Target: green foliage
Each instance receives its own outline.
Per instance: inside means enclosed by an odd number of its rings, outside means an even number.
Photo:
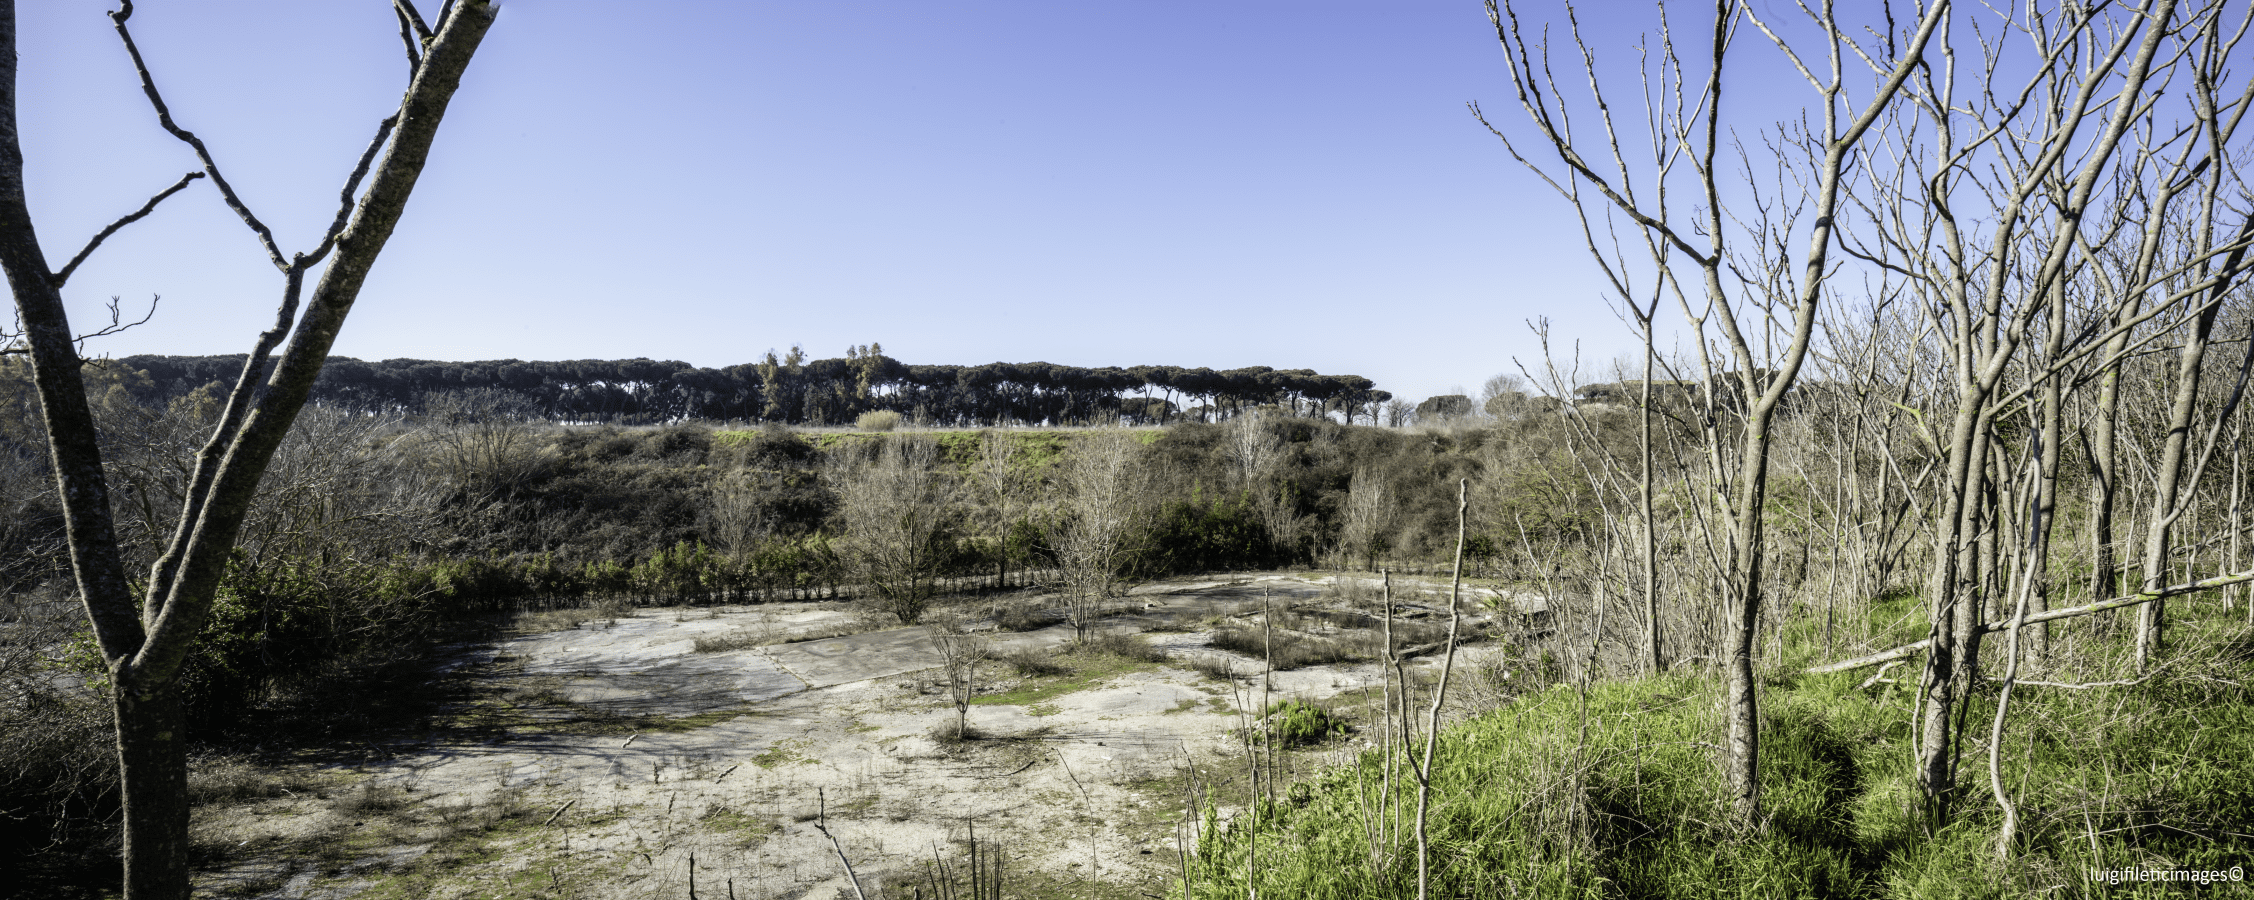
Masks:
[[[1325,708],[1297,700],[1284,700],[1271,705],[1266,712],[1268,731],[1273,734],[1278,746],[1295,747],[1318,743],[1346,730],[1345,724],[1336,718]]]
[[[1136,560],[1134,573],[1145,578],[1179,573],[1240,570],[1268,566],[1276,556],[1261,522],[1246,497],[1241,494],[1228,499],[1207,499],[1197,496],[1161,504],[1140,544],[1151,549]]]
[[[1910,688],[1859,689],[1862,673],[1785,677],[1764,695],[1760,771],[1766,820],[1756,834],[1735,830],[1713,756],[1722,733],[1720,677],[1682,674],[1593,683],[1584,715],[1571,685],[1535,692],[1444,731],[1438,746],[1431,818],[1433,897],[2095,897],[2121,890],[2089,882],[2090,869],[2151,868],[2229,871],[2253,853],[2254,809],[2254,633],[2218,622],[2184,628],[2187,644],[2225,647],[2182,664],[2184,671],[2129,688],[2085,691],[2025,688],[2016,695],[2003,772],[2023,811],[2022,844],[2000,863],[1993,847],[2000,818],[1989,798],[1981,750],[1968,749],[1956,821],[1929,838],[1908,811],[1913,787]],[[1373,851],[1367,826],[1386,764],[1376,750],[1305,784],[1304,806],[1262,805],[1257,892],[1299,898],[1413,897],[1417,894],[1414,840]],[[1209,829],[1192,863],[1192,898],[1244,897],[1250,816]],[[1978,694],[1966,713],[1982,724],[1993,714],[1994,694]]]

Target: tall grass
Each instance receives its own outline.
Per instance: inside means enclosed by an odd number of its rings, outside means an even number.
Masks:
[[[1863,689],[1864,671],[1817,676],[1772,673],[1763,693],[1761,760],[1764,821],[1750,833],[1733,828],[1719,775],[1722,681],[1699,672],[1593,682],[1586,702],[1586,744],[1580,736],[1583,711],[1570,685],[1531,693],[1446,729],[1440,743],[1431,820],[1433,897],[2094,897],[2181,889],[2174,883],[2110,886],[2090,880],[2090,870],[2169,869],[2224,871],[2254,858],[2254,634],[2222,612],[2178,628],[2185,659],[2143,684],[2082,690],[2029,686],[2017,694],[2004,744],[2004,774],[2024,817],[2021,848],[2006,862],[1993,849],[2000,818],[1978,772],[1985,746],[1966,747],[1955,820],[1928,837],[1908,810],[1915,793],[1911,725],[1915,675]],[[1308,898],[1415,897],[1414,844],[1386,834],[1383,755],[1375,750],[1310,782],[1304,806],[1280,804],[1206,833],[1190,866],[1190,897],[1245,897],[1250,821],[1259,821],[1258,896]],[[2067,649],[2053,668],[2084,670],[2094,680],[2118,663],[2118,648]],[[1993,713],[1993,688],[1974,696],[1967,714],[1977,723]]]

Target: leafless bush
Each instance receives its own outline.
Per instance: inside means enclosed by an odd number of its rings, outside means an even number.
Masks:
[[[756,473],[739,469],[724,473],[715,478],[707,498],[711,537],[715,546],[725,553],[740,555],[754,548],[771,529],[767,507],[761,502],[762,488]]]
[[[58,670],[51,660],[62,652],[81,613],[59,585],[52,584],[32,592],[0,596],[0,815],[15,817],[37,816],[67,828],[66,813],[75,808],[82,814],[103,798],[114,796],[117,782],[110,706],[101,693]]]
[[[1094,624],[1104,616],[1111,601],[1121,593],[1120,573],[1136,550],[1129,542],[1145,512],[1144,476],[1137,459],[1141,446],[1130,432],[1112,431],[1092,434],[1077,443],[1072,456],[1063,463],[1058,475],[1061,492],[1060,517],[1049,536],[1061,575],[1067,620],[1075,627],[1076,639],[1086,641]]]
[[[522,396],[507,390],[481,388],[428,395],[423,400],[428,423],[426,437],[455,487],[480,500],[507,497],[535,479],[552,462],[552,451],[536,440],[536,413]]]
[[[1380,474],[1366,469],[1357,469],[1352,475],[1334,552],[1336,566],[1343,569],[1351,566],[1359,559],[1365,569],[1374,567],[1375,556],[1382,549],[1383,539],[1393,524],[1393,506],[1388,488]]]
[[[1225,628],[1215,633],[1211,646],[1245,655],[1264,662],[1279,671],[1343,662],[1359,661],[1370,657],[1343,643],[1313,636],[1293,629]]]
[[[1165,662],[1168,658],[1164,650],[1152,645],[1139,634],[1117,631],[1105,631],[1092,634],[1075,648],[1075,653],[1108,655],[1139,662]]]
[[[1066,675],[1073,671],[1069,666],[1059,662],[1051,651],[1035,649],[1019,649],[1002,654],[998,660],[1011,668],[1020,677],[1046,677]]]
[[[1324,586],[1318,597],[1322,602],[1342,605],[1352,610],[1373,610],[1379,608],[1381,601],[1377,583],[1372,580],[1340,575]]]
[[[1228,680],[1259,672],[1259,666],[1246,667],[1239,664],[1232,658],[1201,655],[1189,659],[1189,667],[1194,671],[1218,680]]]
[[[190,803],[196,805],[237,803],[313,793],[320,789],[320,780],[302,772],[277,769],[240,754],[210,754],[190,759],[187,784]]]
[[[712,653],[729,652],[766,646],[781,642],[773,628],[747,627],[716,635],[698,636],[693,641],[693,653]]]
[[[333,808],[340,814],[357,817],[395,813],[411,808],[415,802],[409,791],[401,785],[371,782],[365,782],[346,792]]]
[[[868,584],[871,602],[877,610],[895,617],[901,624],[914,624],[925,614],[936,592],[936,577],[945,555],[956,515],[950,504],[956,487],[946,473],[939,471],[937,446],[928,436],[912,435],[885,439],[872,460],[842,459],[828,473],[841,504],[848,534],[842,543],[845,554]]]
[[[996,612],[996,624],[1001,630],[1013,632],[1034,631],[1064,621],[1063,617],[1054,611],[1040,606],[1030,601],[1019,601],[1002,605]]]
[[[950,698],[958,712],[956,733],[959,738],[967,732],[967,709],[976,690],[978,669],[988,656],[988,641],[985,636],[964,631],[958,618],[953,615],[940,615],[930,625],[933,646],[941,658],[941,666]]]

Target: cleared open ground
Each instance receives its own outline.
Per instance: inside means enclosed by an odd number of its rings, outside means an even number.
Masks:
[[[1073,639],[1068,625],[991,634],[996,655],[1024,651],[1068,665],[1072,673],[1019,676],[1005,663],[988,663],[967,720],[979,739],[948,741],[956,712],[936,678],[939,659],[924,628],[870,628],[851,609],[825,604],[646,610],[612,620],[548,615],[550,629],[460,650],[446,678],[473,680],[475,688],[431,733],[399,739],[378,763],[269,772],[295,786],[260,801],[207,805],[198,812],[197,841],[211,861],[200,879],[204,890],[258,897],[689,897],[712,897],[850,897],[839,855],[817,826],[825,823],[871,894],[923,877],[934,856],[956,862],[971,828],[1000,848],[1012,896],[1136,896],[1157,892],[1178,867],[1177,846],[1193,766],[1199,790],[1224,801],[1244,790],[1242,724],[1269,700],[1327,701],[1349,717],[1384,680],[1376,662],[1344,661],[1280,671],[1259,685],[1260,659],[1208,647],[1218,629],[1251,627],[1266,605],[1287,640],[1366,644],[1380,633],[1358,614],[1373,592],[1338,589],[1327,576],[1272,575],[1159,583],[1136,589],[1103,629],[1142,635],[1164,660],[1057,656]],[[1444,584],[1400,585],[1403,636],[1445,619]],[[966,605],[974,628],[989,628],[1002,605],[1038,609],[1047,598],[1034,594]],[[1301,771],[1367,742],[1348,735],[1291,756]],[[1488,624],[1487,604],[1467,604],[1473,625]]]

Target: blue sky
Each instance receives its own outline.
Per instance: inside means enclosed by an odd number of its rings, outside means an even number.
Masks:
[[[1480,100],[1500,122],[1519,123],[1500,53],[1478,2],[773,2],[507,2],[457,97],[407,215],[368,283],[337,352],[365,358],[667,358],[720,367],[799,343],[820,358],[872,340],[911,364],[1046,360],[1077,365],[1269,366],[1362,374],[1410,400],[1479,382],[1539,353],[1525,320],[1549,316],[1561,348],[1610,359],[1635,343],[1608,309],[1563,202],[1509,159],[1463,104]],[[178,120],[212,145],[225,172],[290,250],[305,248],[333,213],[337,187],[378,120],[395,106],[406,68],[387,2],[189,3],[151,0],[131,22]],[[159,130],[104,13],[92,0],[42,0],[19,7],[21,118],[32,210],[56,266],[97,229],[193,167],[191,153]],[[199,184],[103,247],[65,291],[83,331],[113,294],[132,312],[165,297],[150,325],[90,345],[92,353],[241,353],[270,314],[281,280],[207,184]],[[1600,46],[1625,54],[1651,6],[1605,4]]]

